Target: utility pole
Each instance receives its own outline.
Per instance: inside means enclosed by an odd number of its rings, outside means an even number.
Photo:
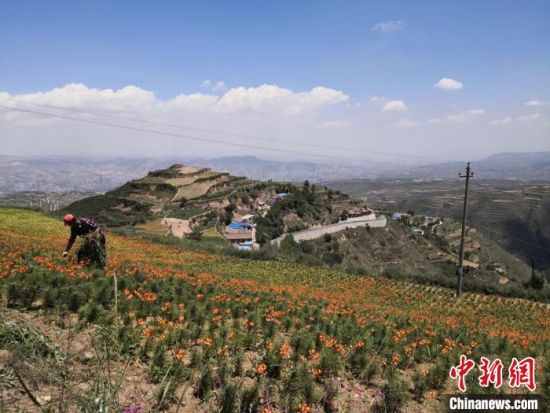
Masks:
[[[466,179],[465,184],[465,189],[463,210],[462,223],[461,240],[460,244],[459,261],[457,272],[458,277],[457,288],[457,297],[461,297],[460,296],[462,292],[463,274],[464,248],[465,234],[467,211],[468,189],[469,183],[469,179],[474,175],[470,171],[470,164],[468,161],[466,169],[466,172],[463,176],[460,172],[458,177]]]

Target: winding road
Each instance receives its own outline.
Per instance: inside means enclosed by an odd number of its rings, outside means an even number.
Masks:
[[[274,245],[279,246],[283,239],[288,235],[292,235],[296,242],[315,239],[327,234],[329,234],[341,231],[347,228],[354,228],[368,225],[372,228],[385,228],[387,220],[385,215],[376,217],[374,214],[364,216],[351,218],[334,224],[313,227],[303,230],[283,235],[270,241],[270,245]]]

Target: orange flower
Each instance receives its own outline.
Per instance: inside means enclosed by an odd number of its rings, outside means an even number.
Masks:
[[[183,362],[184,358],[186,353],[185,350],[180,348],[177,352],[176,355],[176,359]]]
[[[261,364],[257,366],[256,369],[257,374],[262,375],[267,371],[267,365],[265,364]]]
[[[282,359],[286,359],[290,358],[290,347],[288,343],[283,343],[285,344],[282,344],[279,350],[279,354]]]
[[[359,340],[355,345],[355,349],[361,349],[365,347],[365,340]]]
[[[299,409],[298,412],[301,413],[310,413],[311,411],[312,410],[310,405],[305,403],[303,403],[299,405]]]
[[[320,356],[320,353],[317,351],[313,349],[312,348],[309,352],[309,360],[314,361],[319,360]]]
[[[250,321],[246,320],[242,323],[243,328],[252,329],[255,325],[254,321]]]
[[[398,365],[401,360],[401,357],[397,354],[392,357],[392,364],[394,365]]]
[[[337,352],[342,355],[345,355],[346,351],[344,346],[342,344],[338,343],[335,347]]]
[[[154,293],[150,292],[145,292],[143,295],[143,301],[150,302],[154,302],[157,300],[157,296]]]
[[[315,369],[314,369],[312,373],[314,377],[321,377],[323,373],[321,369],[317,368]]]

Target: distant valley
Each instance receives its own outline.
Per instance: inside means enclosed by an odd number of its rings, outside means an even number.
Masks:
[[[166,168],[175,163],[181,163],[208,168],[238,176],[245,176],[251,179],[296,182],[302,182],[307,179],[312,182],[341,181],[355,179],[449,179],[457,176],[458,172],[464,169],[466,162],[437,162],[414,158],[396,159],[372,156],[362,161],[326,161],[268,160],[250,156],[238,156],[209,158],[209,159],[175,155],[171,157],[159,158],[117,158],[97,159],[81,157],[32,158],[0,155],[0,194],[25,191],[60,192],[106,192],[132,179],[137,179],[152,170]],[[534,153],[508,153],[496,154],[480,160],[473,160],[472,165],[481,179],[550,180],[550,152],[536,152]]]

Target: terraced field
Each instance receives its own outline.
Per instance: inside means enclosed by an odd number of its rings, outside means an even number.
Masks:
[[[60,258],[67,234],[61,223],[40,213],[16,209],[0,208],[0,285],[2,293],[0,348],[6,368],[0,371],[5,411],[19,411],[14,407],[38,410],[31,397],[44,409],[62,405],[68,411],[98,409],[117,411],[135,409],[168,411],[361,412],[376,408],[388,411],[437,411],[443,408],[443,394],[456,391],[456,383],[448,378],[449,369],[464,354],[477,361],[483,356],[509,364],[513,357],[535,356],[537,389],[548,400],[550,340],[550,307],[532,301],[468,293],[457,300],[449,290],[378,278],[354,276],[326,269],[274,261],[255,261],[186,250],[108,233],[108,266],[104,274]],[[466,380],[471,392],[528,392],[503,385],[499,390],[481,388],[474,373]]]
[[[469,201],[469,223],[478,229],[487,237],[503,246],[508,251],[529,263],[534,259],[537,267],[542,270],[550,269],[550,226],[546,224],[550,211],[550,186],[548,182],[524,182],[512,180],[482,180],[475,177],[471,182]],[[331,187],[365,200],[380,209],[392,211],[403,211],[412,210],[419,214],[433,215],[461,220],[464,185],[463,180],[452,180],[380,180],[376,181],[360,180],[329,183]]]

